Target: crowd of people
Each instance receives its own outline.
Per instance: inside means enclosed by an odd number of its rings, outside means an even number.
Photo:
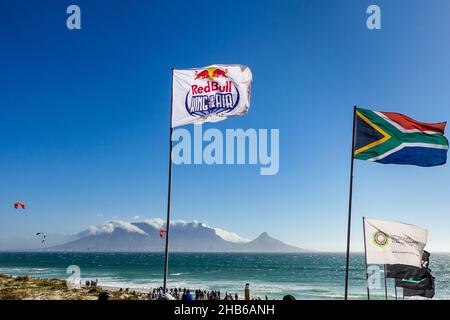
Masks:
[[[94,280],[96,281],[90,280],[86,280],[84,285],[85,285],[86,288],[93,287],[97,287],[98,281],[98,279]],[[80,284],[82,284],[81,281],[80,279]]]
[[[250,296],[250,291],[249,284],[246,284],[244,291],[244,295],[240,296],[236,293],[232,294],[227,292],[223,295],[220,291],[212,290],[211,291],[198,289],[194,291],[186,288],[175,288],[163,290],[163,287],[153,289],[147,294],[142,291],[138,291],[120,288],[118,292],[129,294],[140,297],[141,299],[158,300],[178,300],[182,301],[221,300],[262,300],[260,297],[254,296]],[[109,300],[111,296],[110,292],[106,290],[100,292],[98,299],[101,300]],[[282,300],[295,300],[297,299],[293,296],[289,294],[284,296]],[[265,300],[269,300],[266,294],[265,296]]]
[[[178,288],[166,289],[165,294],[162,287],[151,290],[149,294],[149,300],[180,300],[184,301],[201,300],[238,300],[240,299],[237,293],[232,294],[227,292],[223,293],[219,291],[213,290],[210,291],[197,289],[197,290],[192,291],[186,288]],[[261,300],[261,297],[253,297],[249,300]],[[267,295],[264,299],[268,300]],[[240,298],[243,299],[243,297]]]

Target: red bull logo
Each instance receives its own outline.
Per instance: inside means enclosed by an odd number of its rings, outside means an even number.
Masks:
[[[211,67],[198,72],[200,71],[196,71],[196,75],[194,80],[201,79],[206,79],[213,80],[217,78],[223,77],[227,77],[227,73],[228,73],[227,69],[223,70],[219,68]]]
[[[196,84],[191,85],[191,90],[187,93],[185,105],[189,114],[193,116],[205,116],[211,114],[219,114],[229,112],[237,106],[240,94],[234,82],[228,75],[228,70],[215,67],[208,67],[208,68],[195,72],[194,80]]]

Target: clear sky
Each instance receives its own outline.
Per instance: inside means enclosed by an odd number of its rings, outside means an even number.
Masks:
[[[132,220],[165,216],[168,154],[167,149],[171,67],[192,68],[217,63],[237,63],[250,66],[254,76],[251,110],[246,116],[204,126],[220,128],[278,128],[280,132],[280,172],[274,176],[260,176],[258,166],[175,166],[173,172],[173,219],[196,220],[252,238],[264,231],[283,241],[309,249],[344,251],[345,245],[352,116],[353,104],[384,111],[398,111],[425,122],[450,121],[450,45],[449,36],[450,4],[447,0],[423,1],[276,1],[76,1],[7,1],[0,1],[0,237],[28,236],[36,231],[73,233],[110,219]],[[403,221],[423,226],[429,230],[430,250],[450,251],[450,166],[427,168],[355,162],[354,209],[352,249],[362,250],[362,216]],[[66,28],[66,7],[71,4],[80,5],[82,14],[82,30],[70,31]],[[382,9],[382,30],[368,30],[366,26],[366,8],[377,3]],[[11,205],[20,199],[29,206],[24,213],[14,210]]]

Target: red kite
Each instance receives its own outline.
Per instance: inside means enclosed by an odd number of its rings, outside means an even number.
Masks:
[[[22,202],[15,202],[14,207],[16,209],[18,209],[19,205],[22,209],[25,209],[25,204]]]
[[[164,234],[165,232],[166,234],[166,231],[162,229],[161,229],[159,233],[160,237],[163,238]]]

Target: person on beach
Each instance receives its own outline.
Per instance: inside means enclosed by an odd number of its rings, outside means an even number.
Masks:
[[[192,301],[193,299],[192,300],[192,295],[190,293],[189,289],[187,290],[183,293],[182,300],[185,301]]]
[[[245,300],[250,300],[250,292],[249,283],[246,283],[244,291],[244,294]]]

